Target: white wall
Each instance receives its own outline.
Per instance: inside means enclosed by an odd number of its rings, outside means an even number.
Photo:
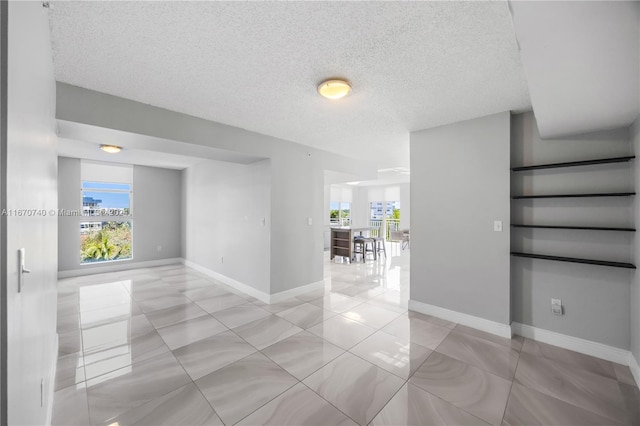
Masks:
[[[510,114],[506,112],[489,116],[411,133],[411,212],[414,219],[411,225],[411,273],[410,300],[478,317],[505,325],[509,325],[509,175],[509,140]],[[493,232],[493,220],[503,221],[504,232]]]
[[[368,193],[369,187],[354,187],[353,192],[351,212],[352,218],[352,225],[355,227],[368,227],[370,223],[370,209]]]
[[[351,191],[352,197],[351,217],[353,227],[365,227],[369,226],[370,220],[370,203],[376,201],[400,201],[401,205],[401,214],[400,229],[406,229],[410,228],[410,211],[411,207],[410,190],[410,184],[406,183],[401,183],[397,184],[376,186],[367,186],[331,185],[335,187],[343,187]],[[328,204],[325,205],[326,218],[329,218],[330,208]],[[398,196],[383,195],[386,194],[394,194],[396,192]],[[389,198],[384,200],[382,198]]]
[[[248,165],[241,165],[225,162],[207,161],[185,169],[183,173],[185,193],[185,259],[224,276],[249,286],[263,293],[270,294],[270,270],[271,260],[270,251],[271,215],[270,160],[265,160]]]
[[[59,230],[58,251],[58,269],[64,276],[108,271],[132,267],[135,263],[178,258],[182,256],[181,231],[182,213],[182,171],[135,165],[133,169],[133,234],[132,259],[81,265],[79,256],[80,250],[79,223],[82,218],[66,216],[59,216],[58,221]],[[58,204],[60,209],[76,210],[81,209],[80,191],[81,187],[81,160],[76,158],[58,157]],[[158,252],[158,246],[163,247]]]
[[[52,405],[53,377],[57,355],[56,317],[57,279],[57,217],[48,213],[44,216],[7,217],[7,245],[6,260],[7,264],[6,290],[7,340],[7,376],[8,404],[8,424],[40,425],[48,423]],[[55,123],[55,86],[47,11],[40,2],[9,2],[8,52],[7,175],[7,209],[38,209],[46,212],[56,208],[57,165]],[[33,271],[26,277],[22,293],[17,293],[18,279],[17,250],[26,248],[26,267]],[[41,381],[44,385],[44,405],[41,406]]]
[[[634,273],[626,269],[512,257],[511,265],[512,321],[624,349],[629,349],[630,305],[630,284]],[[629,130],[625,128],[558,139],[541,139],[534,114],[526,113],[512,116],[511,166],[516,166],[625,156],[630,154]],[[512,223],[524,223],[577,226],[605,226],[634,227],[633,209],[634,197],[594,198],[513,200],[511,212]],[[557,229],[533,229],[513,228],[511,234],[513,251],[592,259],[632,262],[633,240],[637,232],[582,231]],[[603,192],[633,192],[635,188],[633,173],[635,162],[590,166],[513,173],[511,179],[513,194],[548,194]],[[562,299],[566,315],[556,316],[550,312],[550,298]]]

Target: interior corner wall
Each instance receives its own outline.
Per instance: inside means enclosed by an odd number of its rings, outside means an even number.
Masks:
[[[134,219],[133,234],[134,238],[133,253],[136,262],[141,262],[177,258],[181,257],[181,223],[182,209],[180,205],[182,185],[182,175],[180,170],[135,165],[133,169],[133,197]]]
[[[184,170],[183,177],[185,192],[185,259],[209,270],[246,285],[266,294],[270,294],[270,236],[272,228],[271,211],[271,170],[270,159],[246,165],[209,160],[199,163]],[[286,205],[281,211],[286,220]]]
[[[502,113],[411,133],[410,138],[411,162],[411,214],[414,219],[411,224],[411,273],[410,300],[509,325],[509,211],[510,207],[509,184],[509,157],[510,113]],[[504,232],[493,232],[493,220],[503,221]]]
[[[180,236],[180,257],[186,260],[187,240],[187,210],[186,212],[187,196],[186,197],[187,189],[186,183],[187,175],[187,169],[183,169],[181,172],[181,196],[180,201],[181,213]]]
[[[331,184],[324,184],[323,203],[323,249],[326,251],[330,249],[330,230],[331,226],[330,219],[330,198]]]
[[[57,119],[65,122],[67,126],[81,132],[90,131],[95,127],[154,138],[160,143],[175,141],[213,149],[218,153],[233,157],[238,153],[257,158],[271,158],[271,203],[273,214],[271,234],[270,255],[271,294],[322,281],[323,277],[323,200],[324,170],[348,173],[366,178],[374,178],[376,174],[375,163],[347,157],[284,140],[133,101],[58,82]]]
[[[629,349],[630,333],[630,287],[634,273],[628,269],[543,260],[512,257],[511,268],[512,320],[519,323],[624,349]],[[632,152],[628,128],[600,132],[559,139],[540,139],[534,113],[512,115],[511,167],[625,156]],[[581,226],[605,226],[634,227],[633,209],[634,197],[528,199],[512,201],[511,223]],[[638,233],[584,230],[513,228],[511,232],[512,250],[560,256],[628,262],[632,262],[633,240]],[[633,162],[542,170],[512,173],[511,180],[513,194],[552,194],[614,192],[635,191],[634,174],[638,165]],[[565,315],[557,316],[551,313],[551,298],[562,299]]]
[[[400,219],[400,230],[410,229],[411,221],[410,217],[411,213],[410,183],[404,183],[400,185],[400,212],[401,210]]]
[[[2,380],[7,385],[7,412],[3,412],[2,424],[21,425],[42,425],[50,423],[53,400],[53,388],[57,351],[56,317],[57,313],[57,218],[51,211],[56,209],[57,175],[55,104],[56,96],[49,25],[47,11],[40,2],[8,2],[7,57],[7,148],[6,189],[7,227],[5,235],[7,252],[3,252],[7,276],[2,278],[2,286],[6,286],[6,298],[2,299],[2,310],[6,310],[6,328],[7,358]],[[26,275],[20,292],[18,292],[18,251],[21,247],[26,250],[25,265],[32,272]]]
[[[58,208],[61,210],[68,210],[75,211],[82,208],[81,203],[81,159],[64,157],[58,157]],[[80,247],[79,224],[78,218],[70,215],[58,215],[58,222],[59,237],[58,242],[58,271],[65,271],[76,270],[80,268]]]
[[[307,155],[306,151],[293,148],[271,159],[271,268],[270,272],[271,294],[276,294],[304,286],[317,283],[323,280],[324,222],[324,164],[321,158]]]
[[[59,234],[58,247],[58,271],[82,274],[97,270],[101,271],[121,269],[127,265],[134,265],[139,262],[157,261],[182,257],[182,243],[182,172],[178,170],[133,165],[133,201],[132,205],[133,217],[132,235],[133,235],[132,259],[128,260],[81,265],[80,260],[79,217],[61,215],[58,219]],[[75,211],[81,209],[81,182],[80,159],[63,157],[58,157],[58,205],[60,209]]]
[[[331,191],[331,184],[324,184],[324,197],[323,201],[324,205],[323,210],[323,223],[326,227],[331,225],[330,215]]]

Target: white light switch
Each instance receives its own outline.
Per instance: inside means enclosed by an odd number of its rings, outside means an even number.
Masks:
[[[503,222],[501,221],[496,220],[495,222],[494,220],[494,232],[502,232],[503,228]]]
[[[312,225],[312,219],[310,216],[308,219],[308,225]]]

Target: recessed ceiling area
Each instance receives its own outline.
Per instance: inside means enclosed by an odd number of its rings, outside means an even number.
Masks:
[[[59,81],[269,135],[353,157],[376,161],[379,169],[409,166],[409,132],[508,110],[517,111],[530,110],[531,104],[507,2],[80,2],[54,2],[56,7],[49,11],[54,57],[55,77]],[[326,100],[316,93],[319,82],[336,77],[348,78],[353,92],[339,101]]]
[[[515,28],[528,81],[531,98],[541,136],[545,138],[551,138],[629,126],[640,112],[640,1],[588,2],[558,1],[551,2],[515,1],[511,3]]]
[[[64,157],[78,158],[104,162],[128,164],[156,167],[181,170],[199,163],[206,160],[200,158],[168,153],[131,148],[126,148],[116,154],[107,153],[97,149],[98,145],[90,142],[68,139],[59,136],[58,141],[58,155]]]
[[[265,159],[265,157],[250,155],[199,145],[180,142],[94,126],[62,120],[58,120],[58,137],[57,152],[59,156],[87,159],[91,160],[175,169],[183,169],[194,165],[206,160],[212,160],[248,164]],[[122,151],[116,154],[110,154],[101,150],[100,145],[105,144],[116,144],[122,147]]]

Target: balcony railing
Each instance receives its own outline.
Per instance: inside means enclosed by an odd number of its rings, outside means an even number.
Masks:
[[[331,226],[350,226],[351,224],[351,219],[347,217],[348,218],[331,218],[330,221]]]
[[[400,219],[394,219],[386,218],[386,225],[387,223],[385,238],[386,240],[390,240],[390,232],[399,230],[400,224]],[[370,219],[370,227],[372,228],[371,235],[373,237],[379,237],[379,231],[382,226],[382,219]]]
[[[391,231],[398,231],[400,226],[400,219],[395,219],[387,218],[386,221],[387,226],[385,239],[390,241],[390,235]],[[371,228],[370,237],[379,237],[379,231],[382,225],[382,219],[371,219],[369,225]],[[351,226],[351,218],[330,218],[330,226]]]

